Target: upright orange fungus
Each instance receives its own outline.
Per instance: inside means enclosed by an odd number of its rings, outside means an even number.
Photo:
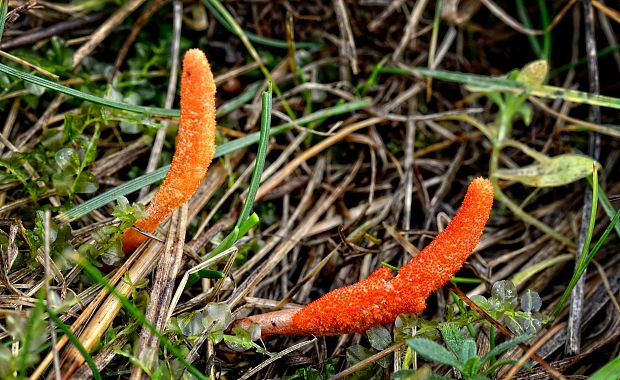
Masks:
[[[177,208],[192,197],[205,175],[214,155],[216,122],[215,96],[216,88],[214,78],[205,54],[200,49],[191,49],[185,54],[181,82],[180,115],[177,144],[170,168],[161,187],[146,210],[147,218],[137,222],[136,226],[148,232],[153,232],[161,222]],[[134,229],[128,229],[123,236],[123,251],[127,253],[132,251],[147,238]]]
[[[367,278],[357,283],[334,290],[297,311],[288,309],[249,317],[238,322],[239,326],[247,326],[252,322],[260,324],[262,336],[277,335],[313,335],[317,336],[332,335],[355,332],[361,333],[373,326],[392,323],[400,313],[420,313],[425,309],[427,297],[446,283],[459,270],[463,263],[478,244],[491,209],[493,200],[493,187],[487,179],[477,178],[470,185],[460,209],[452,221],[430,244],[408,263],[393,277],[390,269],[384,267],[375,271]]]

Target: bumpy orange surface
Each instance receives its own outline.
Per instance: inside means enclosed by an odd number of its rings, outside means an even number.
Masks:
[[[491,209],[493,200],[493,187],[487,179],[477,178],[470,185],[461,208],[448,226],[423,250],[399,271],[398,276],[392,277],[390,268],[380,268],[363,281],[333,291],[316,300],[298,311],[283,310],[277,313],[277,323],[267,314],[249,317],[249,321],[261,324],[263,336],[272,334],[289,335],[332,335],[355,332],[363,332],[372,326],[392,323],[400,313],[418,313],[424,310],[428,296],[441,287],[460,269],[463,263],[478,244]]]
[[[200,49],[191,49],[185,54],[181,82],[180,115],[177,144],[170,168],[161,187],[146,210],[147,218],[137,222],[135,226],[152,233],[161,222],[177,208],[192,197],[205,175],[214,155],[216,123],[215,95],[216,89],[213,75],[205,55]],[[131,252],[147,238],[134,229],[130,229],[125,232],[123,239],[123,249],[125,253]]]

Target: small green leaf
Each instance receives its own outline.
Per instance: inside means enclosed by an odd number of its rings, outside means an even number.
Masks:
[[[392,340],[391,335],[388,329],[383,326],[376,326],[369,329],[366,334],[372,347],[379,351],[383,350],[387,348],[392,344]]]
[[[212,328],[216,330],[223,330],[227,328],[233,321],[233,317],[229,305],[223,302],[212,302],[207,305],[204,309],[204,318],[202,322],[204,328]]]
[[[98,182],[96,178],[92,173],[86,172],[81,172],[77,177],[74,182],[73,191],[80,194],[88,194],[93,193],[97,190],[99,186]]]
[[[25,82],[24,85],[25,89],[27,90],[29,94],[39,97],[45,93],[45,87],[35,84],[29,82]]]
[[[375,350],[366,348],[360,345],[353,345],[346,350],[346,361],[350,366],[361,362],[376,353]],[[373,379],[378,379],[382,378],[383,370],[380,361],[378,362],[374,362],[361,368],[354,374],[350,377],[352,380]]]
[[[88,141],[85,148],[84,154],[84,158],[81,167],[83,168],[95,161],[97,154],[97,143],[99,138],[100,132],[98,126],[97,126],[93,135]]]
[[[415,338],[407,340],[407,344],[421,356],[427,360],[450,366],[455,368],[462,372],[463,368],[463,364],[459,362],[455,355],[436,342],[422,338]]]
[[[517,305],[517,289],[515,285],[511,281],[507,280],[500,280],[493,284],[491,293],[493,298],[504,304]]]
[[[521,309],[525,312],[538,312],[542,305],[542,301],[539,294],[537,292],[530,289],[527,289],[525,293],[521,297]]]
[[[470,378],[475,377],[477,373],[479,368],[479,361],[480,359],[476,356],[471,356],[466,362],[464,366],[463,374],[465,378]]]
[[[497,356],[510,349],[532,338],[532,335],[522,335],[509,340],[504,342],[498,345],[487,353],[486,355],[481,358],[480,363],[482,365],[493,357]]]
[[[74,176],[66,175],[61,173],[57,173],[52,176],[52,183],[54,187],[58,192],[59,194],[63,195],[67,195],[71,194],[72,184],[73,186],[74,180],[73,182]]]
[[[56,152],[55,157],[55,161],[59,167],[61,171],[72,174],[76,173],[80,164],[79,154],[72,148],[63,148]]]
[[[533,114],[533,110],[531,106],[529,104],[525,103],[524,103],[516,110],[516,114],[521,116],[522,119],[524,124],[529,126],[531,122]]]
[[[518,81],[534,87],[539,86],[544,84],[548,71],[548,63],[544,60],[538,60],[528,64],[520,70],[517,76],[516,80]]]
[[[467,339],[459,326],[454,323],[445,323],[440,328],[443,339],[447,346],[458,358],[460,362],[464,363],[472,356],[476,355],[476,346],[472,339]]]
[[[586,177],[591,174],[595,165],[598,169],[601,165],[589,157],[575,154],[563,154],[538,163],[523,167],[514,169],[500,169],[496,171],[495,176],[501,179],[520,182],[526,185],[534,187],[552,187],[565,185]]]

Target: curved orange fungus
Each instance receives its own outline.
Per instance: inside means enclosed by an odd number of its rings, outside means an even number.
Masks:
[[[364,280],[348,286],[334,290],[297,311],[288,309],[249,317],[238,322],[242,326],[246,326],[253,322],[260,324],[263,337],[275,334],[284,335],[334,335],[355,332],[361,333],[373,326],[392,323],[400,313],[420,313],[425,309],[427,297],[440,288],[459,270],[466,259],[478,244],[491,209],[493,200],[493,187],[487,179],[477,178],[470,185],[460,209],[449,225],[423,250],[407,264],[393,277],[390,269],[385,267],[377,270]]]
[[[177,208],[192,197],[203,179],[212,160],[215,150],[215,132],[216,128],[215,113],[215,96],[216,88],[214,78],[205,54],[200,49],[191,49],[185,54],[181,81],[180,114],[178,135],[176,148],[170,168],[161,187],[146,210],[147,218],[137,222],[136,226],[148,232],[153,232],[161,222]],[[123,251],[127,253],[132,251],[145,240],[146,236],[133,229],[128,229],[123,236]]]

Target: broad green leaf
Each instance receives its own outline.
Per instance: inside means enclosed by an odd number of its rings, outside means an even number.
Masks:
[[[421,356],[427,360],[450,366],[455,368],[462,372],[463,366],[454,354],[436,342],[422,338],[415,338],[407,340],[407,344]]]
[[[500,169],[496,171],[495,176],[501,179],[520,182],[526,185],[534,187],[552,187],[565,185],[586,177],[592,174],[593,167],[601,167],[598,163],[591,158],[586,156],[574,154],[563,154],[528,166],[512,169]]]

